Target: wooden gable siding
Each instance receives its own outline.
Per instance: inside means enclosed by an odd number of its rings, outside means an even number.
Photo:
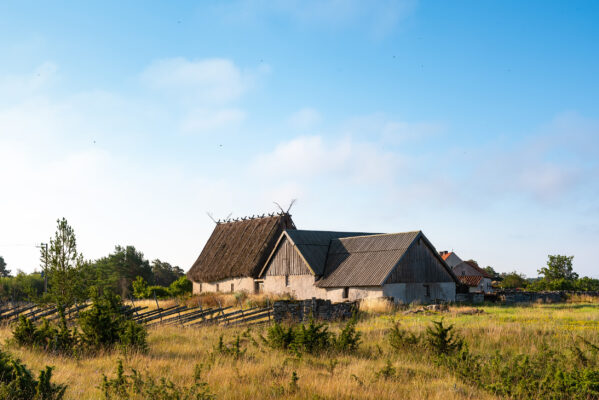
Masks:
[[[267,267],[266,272],[267,276],[303,275],[312,275],[311,271],[287,237],[285,237],[280,243],[275,253],[271,259]]]
[[[453,282],[453,279],[436,255],[422,239],[418,239],[407,251],[398,265],[392,271],[385,283],[406,283],[429,282]]]

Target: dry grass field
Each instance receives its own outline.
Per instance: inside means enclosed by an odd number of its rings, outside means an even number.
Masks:
[[[395,322],[410,332],[422,332],[435,320],[443,319],[444,323],[452,323],[474,353],[504,352],[533,354],[548,345],[556,351],[568,352],[573,342],[581,338],[597,344],[599,336],[599,302],[578,302],[562,304],[538,304],[526,306],[480,306],[481,313],[470,307],[450,307],[449,311],[409,313],[381,305],[372,305],[363,312],[357,328],[362,335],[361,347],[353,354],[338,354],[313,356],[306,354],[298,355],[270,348],[261,338],[266,336],[266,326],[249,328],[205,327],[197,328],[157,327],[149,330],[149,353],[125,356],[118,351],[98,355],[92,358],[71,359],[22,348],[10,342],[11,327],[0,327],[0,341],[4,350],[19,358],[34,371],[46,365],[54,366],[54,381],[68,384],[66,398],[80,400],[103,398],[99,387],[103,375],[113,376],[118,358],[122,360],[126,369],[132,368],[159,378],[164,377],[179,385],[191,385],[195,364],[203,364],[202,376],[218,399],[425,399],[486,399],[497,398],[488,392],[471,387],[416,349],[395,352],[385,338]],[[215,349],[221,335],[228,345],[240,334],[244,354],[238,357],[217,353]],[[395,369],[393,376],[385,378],[378,373],[389,360]],[[293,371],[298,375],[297,387],[292,389],[290,384]],[[335,323],[329,328],[337,333],[344,324]]]

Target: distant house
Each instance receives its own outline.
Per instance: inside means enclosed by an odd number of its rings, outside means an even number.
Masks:
[[[245,290],[249,293],[260,292],[262,288],[262,280],[258,279],[261,270],[269,255],[283,232],[294,230],[295,226],[289,214],[288,213],[252,218],[246,218],[218,223],[199,256],[186,275],[193,283],[193,293],[212,292],[229,292]]]
[[[351,232],[306,231],[284,231],[259,276],[264,279],[264,291],[274,293],[289,293],[300,299],[315,297],[338,301],[377,297],[389,297],[398,302],[408,303],[416,301],[427,302],[455,300],[456,285],[459,281],[452,271],[421,231],[390,234],[370,234]]]
[[[464,261],[458,257],[456,253],[452,252],[445,251],[441,251],[440,254],[444,261],[452,268]]]
[[[473,261],[464,261],[453,267],[453,272],[464,285],[468,286],[470,292],[483,292],[487,293],[494,292],[491,285],[492,281],[491,277]]]

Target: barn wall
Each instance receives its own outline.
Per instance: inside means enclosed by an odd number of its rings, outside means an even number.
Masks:
[[[427,283],[395,283],[383,285],[383,293],[385,297],[392,297],[395,302],[407,304],[415,302],[424,303],[432,303],[436,301],[455,301],[456,287],[455,282],[429,282]],[[427,296],[427,285],[429,288],[429,296]]]
[[[289,241],[287,237],[284,237],[278,248],[267,266],[265,275],[268,276],[303,275],[312,275],[312,273],[302,258],[293,244]]]
[[[289,294],[299,300],[310,299],[313,297],[325,299],[326,297],[326,290],[315,286],[315,279],[313,275],[290,275],[288,278],[288,286],[286,285],[285,276],[271,276],[267,275],[264,279],[264,293],[283,294]]]
[[[383,288],[379,286],[374,287],[350,287],[348,293],[348,298],[343,298],[343,288],[326,288],[326,296],[325,298],[330,300],[333,302],[352,301],[357,300],[368,298],[374,298],[383,297]]]
[[[434,282],[454,282],[451,276],[437,256],[421,238],[413,244],[404,256],[398,266],[396,266],[385,283],[411,283]]]
[[[223,279],[219,281],[211,282],[202,282],[200,291],[200,282],[193,282],[193,294],[197,294],[207,292],[217,292],[216,285],[219,284],[219,292],[227,293],[231,291],[231,284],[233,284],[233,288],[235,292],[244,291],[250,293],[254,293],[254,279],[250,277],[242,277],[238,278]]]

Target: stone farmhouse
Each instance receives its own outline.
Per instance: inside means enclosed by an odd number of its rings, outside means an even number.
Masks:
[[[222,222],[218,223],[200,255],[187,274],[193,285],[193,293],[246,291],[252,293],[290,294],[299,299],[319,298],[337,301],[382,297],[392,298],[396,302],[410,303],[416,301],[424,303],[455,300],[456,286],[461,282],[423,233],[419,231],[387,234],[298,230],[287,213]]]

